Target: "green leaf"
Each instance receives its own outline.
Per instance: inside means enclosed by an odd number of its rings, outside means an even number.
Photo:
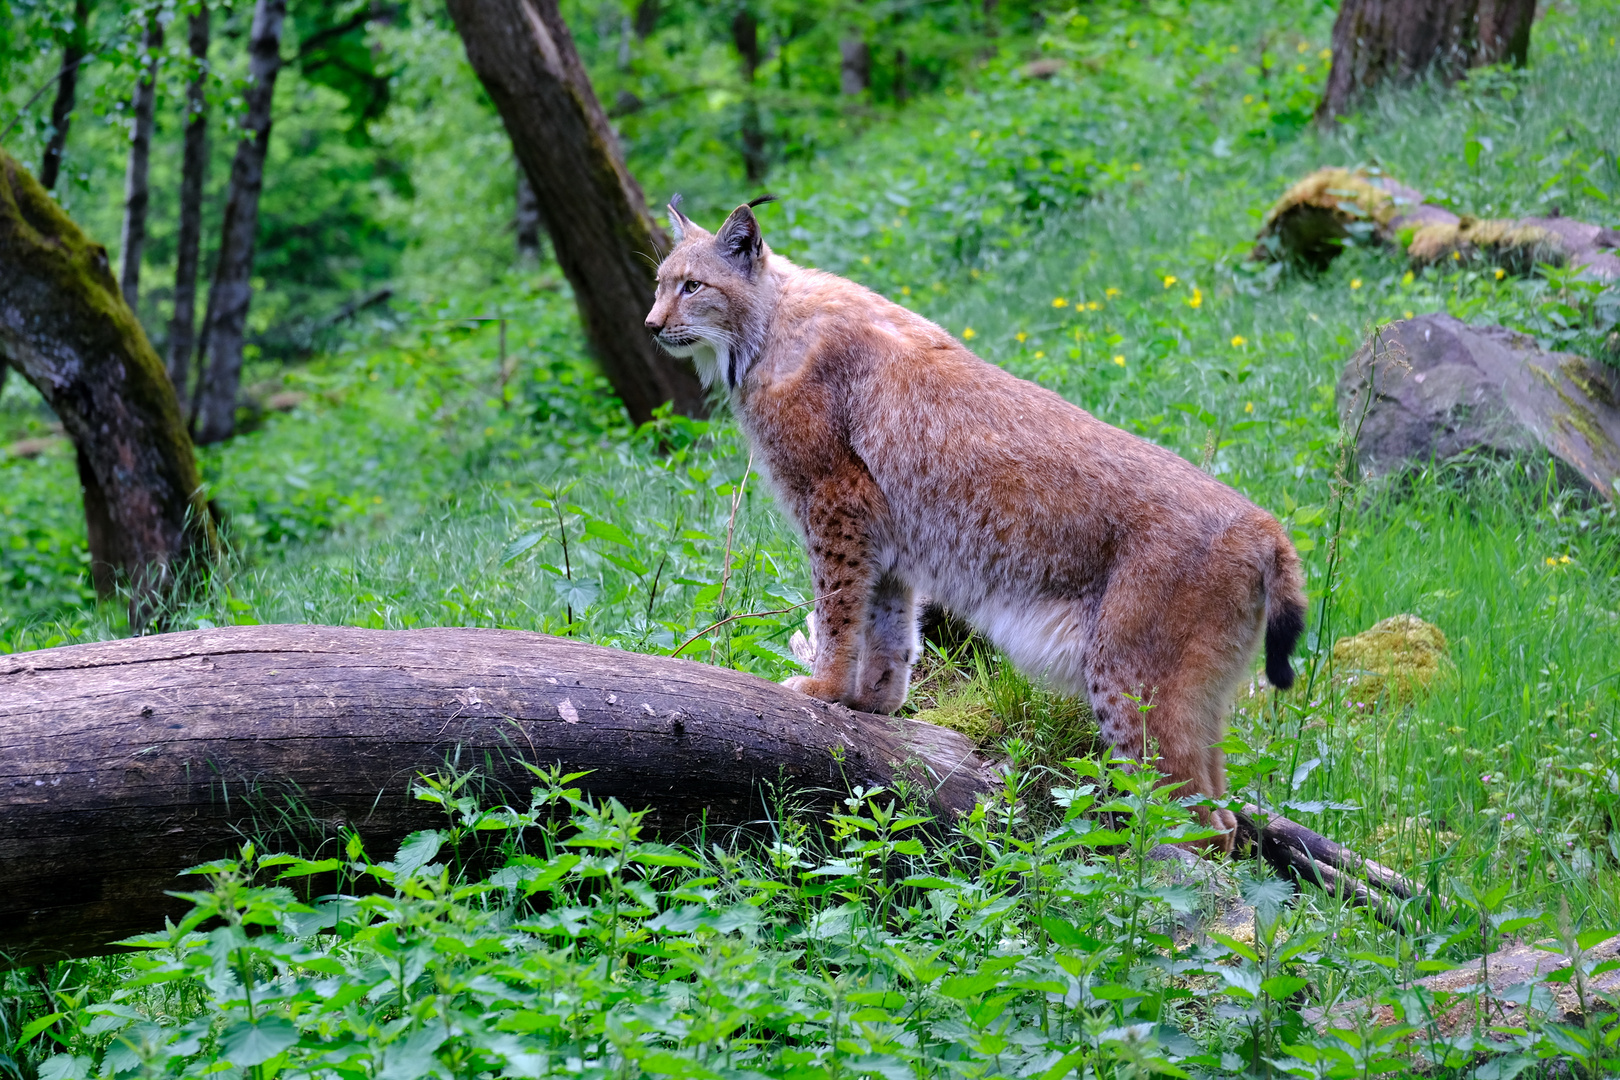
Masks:
[[[1278,975],[1261,982],[1261,989],[1275,1001],[1285,1001],[1307,985],[1309,980],[1298,976],[1288,975]]]
[[[261,1064],[298,1042],[299,1032],[291,1022],[281,1016],[270,1016],[256,1023],[241,1023],[226,1031],[221,1040],[221,1056],[240,1068]]]
[[[537,530],[523,534],[506,545],[503,549],[501,555],[501,562],[505,564],[509,563],[532,548],[547,536],[547,532],[543,530]]]
[[[431,862],[441,849],[445,838],[443,833],[437,830],[421,830],[408,835],[401,844],[392,866],[397,880],[407,879]]]
[[[59,1011],[35,1019],[23,1027],[17,1039],[13,1044],[13,1048],[19,1048],[59,1020],[69,1014]]]
[[[1216,932],[1210,932],[1209,937],[1225,947],[1234,954],[1258,964],[1260,961],[1260,957],[1256,950],[1247,944],[1229,936]]]
[[[586,522],[584,532],[589,536],[627,547],[635,547],[634,540],[619,527],[613,523],[597,519],[593,519]]]

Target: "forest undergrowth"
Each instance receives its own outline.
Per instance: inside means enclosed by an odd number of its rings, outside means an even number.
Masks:
[[[1450,1003],[1401,986],[1515,936],[1575,952],[1620,929],[1620,539],[1615,508],[1545,487],[1528,464],[1466,469],[1441,462],[1406,484],[1366,485],[1349,469],[1333,391],[1342,364],[1376,325],[1430,311],[1510,325],[1554,347],[1606,358],[1616,306],[1552,268],[1520,278],[1460,263],[1415,274],[1384,251],[1353,247],[1315,277],[1248,261],[1259,217],[1289,183],[1320,165],[1375,165],[1457,211],[1496,216],[1548,212],[1620,226],[1614,118],[1620,116],[1620,7],[1596,2],[1555,6],[1537,25],[1530,67],[1383,95],[1331,134],[1305,124],[1325,71],[1331,11],[1317,4],[1193,5],[1144,14],[1070,13],[974,75],[771,177],[765,239],[789,258],[847,275],[935,319],[985,357],[1189,458],[1282,518],[1306,563],[1312,615],[1299,659],[1312,694],[1242,696],[1227,740],[1234,796],[1277,809],[1421,882],[1446,905],[1404,936],[1312,889],[1299,893],[1248,863],[1222,872],[1257,915],[1244,933],[1188,937],[1177,924],[1204,900],[1140,856],[1187,821],[1182,807],[1093,757],[1089,717],[981,651],[932,647],[909,709],[967,731],[1008,762],[1006,790],[971,819],[937,831],[909,812],[905,790],[855,796],[827,832],[784,808],[766,843],[739,837],[662,846],[636,835],[634,808],[593,805],[542,775],[534,807],[483,806],[465,775],[420,780],[447,820],[394,852],[368,852],[363,835],[283,857],[265,845],[204,869],[194,918],[131,958],[106,958],[5,975],[6,1069],[20,1080],[149,1075],[456,1077],[568,1074],[713,1076],[1146,1075],[1613,1075],[1620,1029],[1594,1008],[1578,1023],[1436,1025]],[[176,627],[299,621],[381,627],[500,625],[726,665],[778,679],[799,670],[786,644],[803,613],[724,619],[808,601],[804,556],[730,421],[669,417],[631,431],[584,354],[568,289],[545,267],[444,284],[425,271],[316,358],[291,366],[261,360],[249,379],[298,403],[202,456],[233,553],[228,570],[172,619]],[[0,398],[3,440],[45,439],[43,454],[0,460],[0,648],[11,652],[125,633],[118,605],[93,600],[71,453],[15,378]],[[1434,622],[1449,638],[1454,672],[1411,701],[1356,702],[1330,670],[1332,641],[1401,612]],[[640,159],[629,154],[648,193],[690,192],[687,212],[708,225],[748,192],[691,169],[694,153]],[[1302,1013],[1365,997],[1394,1003],[1391,1022],[1323,1035]],[[307,897],[297,885],[313,867],[382,886],[365,900]],[[1048,80],[1020,73],[1030,53],[1066,61]],[[491,873],[458,871],[480,844]]]

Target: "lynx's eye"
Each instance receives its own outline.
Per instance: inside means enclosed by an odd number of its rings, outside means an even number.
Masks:
[[[679,289],[682,294],[691,295],[703,287],[703,283],[698,281],[689,279],[683,282]]]

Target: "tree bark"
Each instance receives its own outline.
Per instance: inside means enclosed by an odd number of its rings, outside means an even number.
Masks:
[[[193,68],[186,95],[186,119],[179,203],[174,309],[169,326],[167,371],[178,395],[185,396],[189,377],[190,359],[195,343],[195,313],[204,189],[207,169],[207,141],[208,107],[206,93],[210,36],[209,11],[205,3],[188,20],[188,44]]]
[[[199,445],[223,441],[234,433],[236,400],[240,384],[244,332],[252,294],[251,279],[259,204],[271,129],[271,111],[276,78],[281,66],[280,42],[287,0],[257,0],[250,34],[249,84],[247,89],[243,139],[239,142],[233,164],[217,260],[204,329],[203,351],[208,365],[200,374],[192,420]]]
[[[768,168],[764,133],[757,101],[753,89],[761,55],[758,33],[758,19],[752,11],[745,7],[738,10],[731,23],[732,40],[739,56],[742,78],[746,88],[740,120],[741,149],[747,178],[750,183],[757,183],[764,179]]]
[[[388,857],[405,833],[442,824],[442,810],[410,797],[412,779],[451,760],[480,771],[488,803],[527,807],[534,778],[523,763],[591,771],[578,782],[591,795],[652,809],[647,825],[670,840],[700,829],[747,827],[768,832],[778,789],[790,804],[824,815],[855,785],[892,787],[897,774],[909,774],[947,821],[999,779],[964,736],[936,726],[829,706],[757,677],[682,660],[637,655],[527,632],[465,629],[389,631],[307,626],[221,628],[0,656],[0,939],[0,952],[24,963],[104,951],[109,940],[160,927],[186,908],[163,892],[185,886],[175,876],[182,868],[233,852],[246,837],[285,851],[354,827],[376,858]],[[284,829],[295,818],[314,827],[296,835]]]
[[[131,625],[141,631],[156,619],[192,560],[213,558],[216,540],[178,403],[161,363],[113,280],[104,248],[88,240],[17,161],[0,151],[0,359],[15,365],[54,410],[78,449],[94,576],[98,590],[110,595],[119,577],[129,582]]]
[[[449,8],[475,71],[497,107],[532,186],[558,262],[573,287],[585,332],[604,373],[636,423],[646,422],[665,401],[685,415],[705,416],[708,402],[692,367],[660,351],[642,325],[654,299],[656,262],[670,241],[649,213],[641,190],[626,169],[617,143],[554,0],[449,0]]]
[[[88,24],[90,8],[89,0],[74,0],[74,24],[65,43],[62,64],[59,70],[51,117],[51,132],[43,158],[39,180],[47,191],[53,190],[57,181],[76,99],[76,91],[79,69],[87,54]]]
[[[150,15],[142,36],[143,61],[132,98],[130,151],[127,165],[125,205],[120,247],[120,287],[126,303],[132,311],[138,312],[140,268],[146,236],[147,213],[149,202],[149,162],[155,115],[159,52],[163,44],[163,29],[155,12]]]
[[[1351,109],[1364,94],[1382,82],[1406,83],[1432,73],[1448,84],[1462,77],[1469,68],[1507,62],[1521,67],[1526,61],[1536,0],[1343,0],[1332,33],[1333,62],[1325,92],[1317,110],[1317,120],[1330,121]]]
[[[661,12],[661,0],[638,0],[635,10],[634,19],[634,31],[639,39],[644,39],[652,34],[656,28]]]

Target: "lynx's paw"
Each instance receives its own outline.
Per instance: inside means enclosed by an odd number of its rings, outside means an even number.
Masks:
[[[837,702],[841,696],[839,690],[830,686],[825,683],[810,676],[793,676],[783,681],[781,685],[822,701]]]

